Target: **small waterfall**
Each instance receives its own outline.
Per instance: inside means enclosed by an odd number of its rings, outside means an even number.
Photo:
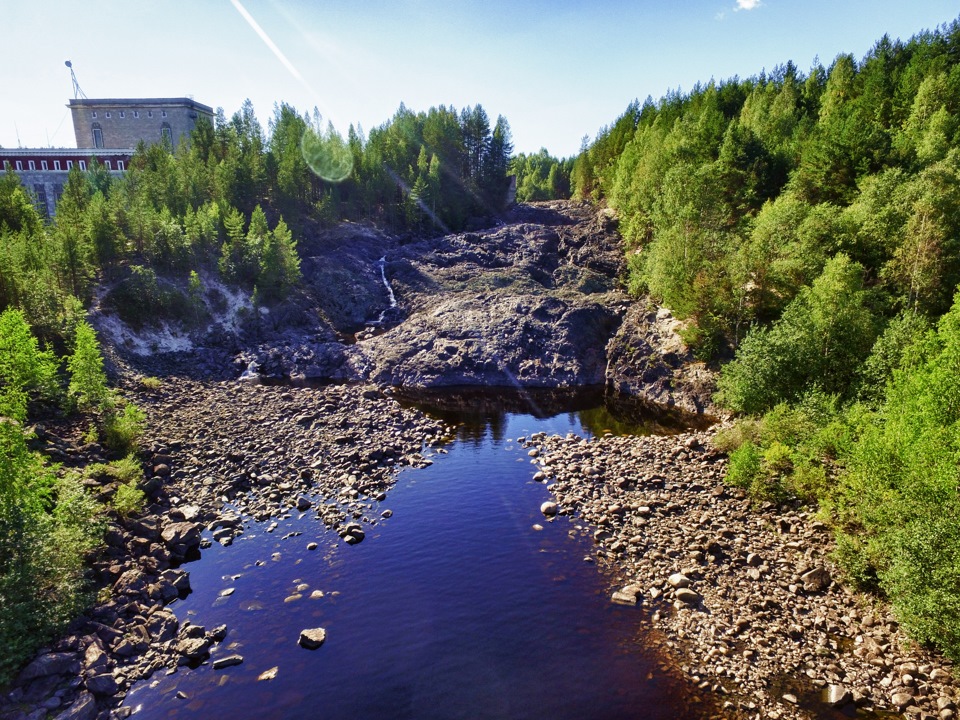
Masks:
[[[395,294],[385,272],[386,256],[382,256],[378,261],[379,272],[384,286],[388,294],[389,300],[389,308],[381,312],[375,324],[381,325],[383,322],[389,309],[397,308],[397,302]]]

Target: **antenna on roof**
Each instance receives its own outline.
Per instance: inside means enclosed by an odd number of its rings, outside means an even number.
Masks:
[[[74,95],[74,99],[81,98],[87,99],[87,97],[80,87],[73,69],[71,60],[65,61],[65,66],[69,68],[73,87]]]

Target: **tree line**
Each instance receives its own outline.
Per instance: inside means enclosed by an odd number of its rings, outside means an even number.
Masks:
[[[957,400],[960,257],[960,24],[958,20],[903,41],[882,37],[861,61],[843,53],[827,67],[817,62],[804,74],[791,62],[757,76],[697,85],[690,93],[672,92],[657,101],[635,102],[576,157],[570,176],[574,193],[615,207],[626,244],[629,288],[660,300],[686,321],[685,338],[700,356],[720,365],[718,401],[742,417],[718,442],[732,453],[728,479],[749,488],[756,498],[781,502],[816,501],[837,532],[838,558],[855,582],[886,595],[913,635],[960,660],[960,506],[960,404]]]

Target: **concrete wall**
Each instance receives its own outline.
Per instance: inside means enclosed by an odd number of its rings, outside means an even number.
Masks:
[[[103,148],[135,148],[141,140],[149,144],[161,142],[165,129],[169,132],[171,143],[175,146],[184,138],[188,138],[200,117],[206,117],[213,123],[213,109],[187,98],[164,99],[72,99],[69,104],[73,119],[77,148],[97,148],[94,130],[99,128]]]

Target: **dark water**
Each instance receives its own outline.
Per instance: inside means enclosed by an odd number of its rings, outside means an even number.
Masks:
[[[142,682],[126,699],[138,718],[321,718],[330,719],[528,718],[622,720],[707,716],[708,708],[688,707],[689,687],[667,674],[645,648],[645,623],[640,609],[611,604],[609,583],[586,558],[593,553],[592,542],[565,517],[546,523],[538,508],[549,496],[545,487],[532,481],[534,466],[514,438],[539,431],[585,433],[578,413],[539,418],[527,415],[495,413],[486,421],[478,416],[428,469],[404,471],[385,502],[369,510],[373,518],[389,507],[394,516],[368,529],[366,541],[348,547],[309,513],[283,520],[271,535],[260,525],[251,527],[229,549],[215,545],[189,566],[194,593],[172,606],[181,620],[188,618],[209,628],[226,622],[230,634],[212,658],[236,652],[244,656],[243,664],[218,671],[207,665]],[[320,649],[308,652],[296,644],[301,628],[324,626],[328,639]],[[276,679],[257,681],[260,674],[276,666]],[[303,583],[300,599],[284,602]],[[323,598],[309,598],[314,589],[324,592]],[[314,552],[305,548],[312,540],[320,545]],[[231,596],[218,597],[226,588],[235,588]],[[292,531],[303,535],[281,539]]]

